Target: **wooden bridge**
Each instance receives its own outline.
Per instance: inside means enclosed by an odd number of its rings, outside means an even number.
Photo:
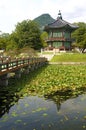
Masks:
[[[15,77],[18,78],[22,77],[21,76],[22,71],[23,72],[27,74],[31,71],[40,67],[46,64],[47,63],[47,59],[44,57],[38,57],[40,58],[33,57],[35,58],[31,58],[17,59],[12,60],[10,59],[5,60],[1,59],[0,62],[0,86],[7,86],[8,84],[8,80],[10,77],[10,73],[15,73]]]

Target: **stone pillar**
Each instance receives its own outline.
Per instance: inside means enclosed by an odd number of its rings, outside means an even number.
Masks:
[[[10,76],[8,72],[7,74],[1,76],[0,79],[0,86],[8,86],[8,80]]]
[[[20,69],[16,71],[15,72],[15,78],[19,78],[17,79],[21,78],[21,69]]]
[[[30,70],[33,71],[34,71],[35,67],[34,68],[34,64],[32,64]]]
[[[28,67],[26,67],[24,72],[25,74],[29,74],[30,70],[30,69],[29,65]]]
[[[39,68],[38,67],[38,63],[35,64],[35,69]]]

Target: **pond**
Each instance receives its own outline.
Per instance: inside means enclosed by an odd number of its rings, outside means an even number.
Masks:
[[[82,130],[86,129],[86,92],[82,90],[77,94],[77,92],[73,93],[70,91],[69,91],[65,93],[61,92],[59,93],[54,93],[50,95],[40,96],[34,95],[36,96],[27,95],[29,96],[19,97],[14,93],[14,96],[13,93],[9,95],[10,94],[4,91],[3,94],[1,89],[0,92],[0,129],[3,130]]]

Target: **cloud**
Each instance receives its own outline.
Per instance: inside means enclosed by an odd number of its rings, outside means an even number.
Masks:
[[[86,10],[85,6],[86,4],[86,0],[71,0],[73,1],[65,0],[66,1],[62,0],[0,0],[0,30],[2,30],[4,32],[12,32],[10,31],[14,30],[15,26],[17,23],[18,22],[20,22],[26,19],[33,19],[44,13],[49,13],[52,17],[56,19],[58,14],[58,11],[61,10],[63,18],[64,19],[67,21],[72,22],[77,22],[81,21],[85,22],[86,21],[86,17],[85,14]]]

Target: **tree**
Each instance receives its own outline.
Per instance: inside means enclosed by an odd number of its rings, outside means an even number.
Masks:
[[[41,37],[40,35],[41,39],[41,40],[43,47],[47,47],[46,39],[48,38],[48,33],[46,32],[42,32]]]
[[[18,48],[18,44],[16,43],[18,43],[18,39],[16,33],[14,31],[11,35],[10,33],[6,46],[6,49],[7,51],[14,50]]]
[[[22,21],[23,22],[17,24],[15,31],[16,35],[18,39],[18,43],[17,43],[19,48],[24,48],[22,47],[28,46],[35,49],[39,49],[43,46],[42,45],[40,37],[41,32],[40,31],[38,25],[33,21],[29,20],[26,20]]]
[[[76,24],[80,27],[78,29],[72,33],[72,37],[77,40],[76,41],[75,47],[76,45],[79,49],[81,53],[82,52],[83,53],[86,48],[86,23],[85,23],[80,22]]]
[[[0,49],[2,49],[6,50],[6,46],[9,36],[9,34],[7,33],[1,33],[0,38]]]
[[[33,21],[29,20],[26,20],[22,21],[23,22],[17,24],[16,27],[16,28],[11,34],[1,33],[0,38],[0,49],[3,49],[10,52],[15,51],[13,52],[18,52],[19,49],[20,51],[20,49],[28,47],[33,49],[37,50],[43,47],[44,46],[46,46],[44,41],[46,37],[47,34],[46,33],[42,34],[40,30],[38,24]]]

